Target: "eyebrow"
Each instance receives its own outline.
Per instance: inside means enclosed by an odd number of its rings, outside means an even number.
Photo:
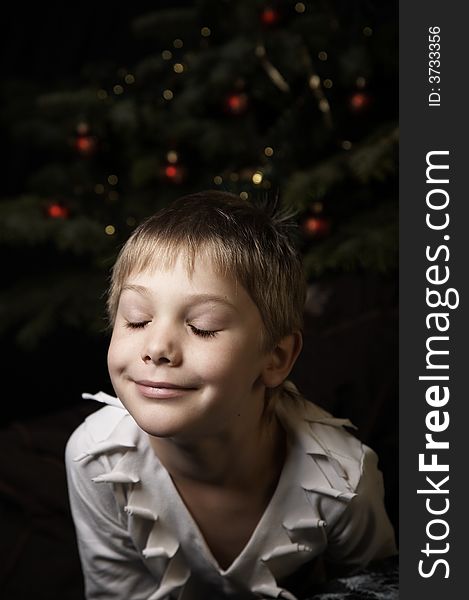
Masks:
[[[121,292],[126,291],[126,290],[133,291],[142,295],[146,296],[150,296],[150,290],[147,288],[143,286],[132,284],[126,284],[122,286]]]
[[[194,294],[190,294],[184,297],[192,304],[200,304],[213,302],[222,304],[238,312],[238,310],[236,306],[223,297],[215,294],[203,293],[196,293]],[[150,289],[144,286],[133,284],[125,284],[122,288],[122,292],[126,290],[133,291],[143,296],[150,297],[151,293]]]

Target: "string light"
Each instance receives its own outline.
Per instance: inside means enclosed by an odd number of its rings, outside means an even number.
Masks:
[[[356,80],[356,86],[361,89],[365,87],[366,85],[366,81],[365,77],[361,76],[358,76]]]
[[[118,182],[118,178],[116,175],[112,174],[108,176],[107,180],[110,185],[116,185]]]
[[[331,128],[333,126],[330,108],[328,100],[327,100],[321,87],[321,78],[314,72],[314,68],[312,62],[306,49],[305,48],[304,56],[309,75],[308,83],[314,97],[318,105],[319,110],[323,113],[323,117],[326,127]],[[321,60],[327,60],[327,54],[325,51],[321,51],[318,55]]]
[[[324,87],[328,89],[330,89],[333,85],[333,83],[331,79],[325,79],[323,83]]]
[[[89,126],[87,122],[83,121],[82,121],[78,123],[76,129],[78,135],[85,135],[89,133]]]
[[[96,184],[94,188],[95,193],[98,194],[103,194],[105,190],[104,185],[100,184]]]
[[[176,151],[172,150],[170,152],[169,150],[166,156],[166,157],[169,163],[173,164],[177,162],[178,160],[178,155]]]
[[[330,106],[328,101],[326,98],[322,98],[319,102],[319,110],[324,113],[329,111],[330,110]]]
[[[301,14],[302,13],[304,13],[306,9],[305,4],[301,2],[299,2],[295,4],[295,11]]]
[[[214,177],[213,180],[216,185],[221,185],[223,182],[223,180],[221,176],[218,175]]]
[[[241,199],[246,200],[247,200],[249,196],[247,192],[245,191],[244,191],[239,194],[239,195]]]
[[[163,60],[170,60],[172,57],[172,52],[168,50],[164,50],[162,53],[162,56]]]
[[[134,226],[136,223],[136,219],[134,217],[128,216],[126,220],[126,224],[130,227]]]
[[[260,171],[256,171],[252,176],[252,182],[256,185],[260,185],[258,184],[262,183],[263,177],[263,173]]]
[[[264,154],[268,157],[269,157],[273,156],[274,152],[273,148],[269,146],[268,146],[264,148]]]
[[[113,92],[117,95],[119,95],[123,93],[124,92],[124,88],[119,84],[118,84],[113,87]]]
[[[174,96],[172,91],[168,89],[164,90],[162,95],[165,100],[169,100],[173,99],[173,95]]]
[[[348,140],[344,140],[341,145],[344,150],[350,150],[352,146],[352,143]]]
[[[114,226],[112,225],[107,225],[104,230],[107,235],[114,235],[116,230]]]
[[[318,89],[320,86],[320,80],[319,76],[314,74],[314,75],[311,76],[309,80],[309,85],[311,89]]]
[[[180,63],[175,63],[173,66],[173,70],[178,74],[183,72],[184,70],[184,66]]]
[[[130,73],[126,75],[124,79],[125,83],[130,84],[128,85],[135,83],[135,77],[131,74]]]
[[[209,27],[202,27],[201,30],[201,35],[204,37],[209,37],[211,35],[211,31]]]
[[[363,35],[367,36],[365,37],[370,37],[373,33],[373,29],[367,26],[363,28]]]
[[[183,47],[183,41],[180,39],[178,38],[173,41],[173,46],[178,49]]]
[[[105,100],[108,96],[108,95],[107,91],[103,89],[99,89],[97,92],[97,96],[99,100]]]
[[[118,192],[111,190],[108,195],[108,197],[109,201],[114,202],[115,202],[118,200],[119,196]]]

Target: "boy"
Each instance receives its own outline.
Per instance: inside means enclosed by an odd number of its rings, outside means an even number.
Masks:
[[[306,285],[299,255],[290,238],[292,223],[286,215],[255,206],[229,193],[210,191],[183,197],[145,221],[126,242],[114,266],[107,307],[113,330],[108,355],[109,374],[118,399],[100,395],[95,398],[111,404],[89,417],[68,440],[66,459],[72,513],[75,521],[88,599],[108,597],[152,599],[169,598],[296,598],[292,576],[301,568],[307,582],[320,578],[324,560],[350,569],[395,553],[394,534],[384,509],[382,483],[375,454],[343,429],[350,422],[336,419],[303,398],[287,378],[302,347],[301,327]]]

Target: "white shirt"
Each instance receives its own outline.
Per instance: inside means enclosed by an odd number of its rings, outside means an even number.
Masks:
[[[385,512],[383,484],[375,453],[346,431],[343,426],[352,426],[348,420],[337,419],[310,402],[286,400],[280,404],[277,414],[287,432],[288,446],[287,456],[275,491],[248,543],[229,567],[223,570],[212,555],[199,529],[178,493],[169,475],[150,446],[147,434],[142,431],[118,399],[101,392],[95,395],[83,395],[108,404],[89,416],[71,435],[66,448],[66,466],[71,510],[75,525],[87,600],[121,599],[126,600],[198,600],[202,598],[226,598],[237,600],[252,598],[280,598],[296,600],[296,596],[282,585],[282,581],[308,562],[312,567],[322,554],[328,561],[358,567],[396,553],[393,529]]]

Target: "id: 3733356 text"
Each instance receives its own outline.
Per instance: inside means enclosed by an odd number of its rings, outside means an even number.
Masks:
[[[428,28],[428,81],[430,88],[428,96],[428,105],[431,107],[439,107],[441,102],[441,90],[440,86],[441,80],[441,73],[440,69],[441,63],[441,45],[440,26],[432,26]]]

